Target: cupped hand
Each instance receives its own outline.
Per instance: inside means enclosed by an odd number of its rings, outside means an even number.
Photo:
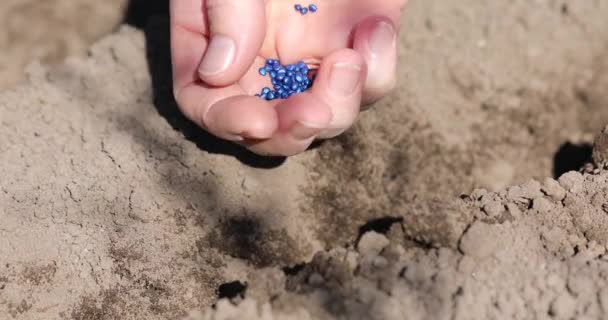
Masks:
[[[256,153],[266,155],[292,155],[305,151],[315,139],[334,137],[352,126],[363,104],[376,100],[385,95],[394,87],[396,80],[397,48],[396,41],[401,12],[406,0],[295,0],[171,0],[171,38],[174,90],[175,97],[183,113],[190,119],[209,132],[221,138],[239,143]],[[270,84],[268,77],[262,77],[258,72],[268,58],[280,59],[282,65],[304,61],[313,69],[318,69],[314,83],[310,90],[282,100],[267,101],[254,95]],[[303,15],[293,8],[296,3],[306,6],[314,3],[319,8],[317,12]]]

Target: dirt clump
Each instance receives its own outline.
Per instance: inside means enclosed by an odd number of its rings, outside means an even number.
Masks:
[[[406,248],[373,231],[363,235],[357,248],[352,246],[319,252],[297,272],[286,276],[285,289],[280,295],[260,301],[247,298],[237,306],[223,302],[198,319],[236,319],[246,314],[248,319],[401,319],[407,313],[407,319],[466,319],[552,317],[561,319],[580,318],[603,318],[605,305],[605,287],[608,283],[605,259],[608,240],[600,230],[608,230],[608,221],[602,207],[607,201],[605,192],[608,188],[608,172],[604,171],[594,175],[583,175],[573,172],[561,178],[559,184],[568,192],[563,202],[540,193],[541,189],[555,188],[557,181],[548,179],[542,188],[540,183],[534,183],[536,198],[523,201],[510,199],[507,192],[492,193],[479,191],[461,200],[462,208],[475,218],[453,245],[454,249],[446,248]],[[500,223],[487,215],[482,206],[489,198],[501,203],[507,208],[518,208],[518,214]],[[529,184],[517,187],[529,190]]]

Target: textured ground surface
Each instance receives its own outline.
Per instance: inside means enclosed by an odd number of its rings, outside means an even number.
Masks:
[[[601,1],[467,1],[412,0],[404,21],[400,85],[397,91],[363,116],[352,132],[293,159],[261,159],[205,135],[180,117],[171,98],[166,18],[156,17],[142,30],[125,27],[92,46],[87,57],[74,57],[54,67],[29,66],[25,83],[0,92],[0,312],[12,319],[177,319],[192,310],[205,310],[217,301],[218,295],[231,297],[237,308],[225,299],[198,318],[226,319],[260,314],[260,318],[355,318],[401,319],[404,312],[412,318],[486,319],[512,317],[599,318],[608,310],[607,273],[604,256],[608,239],[608,175],[602,171],[583,175],[570,173],[557,181],[544,179],[579,167],[591,160],[591,142],[608,121],[608,26],[608,4]],[[38,29],[57,36],[62,33],[38,21],[31,33],[6,42],[11,49],[40,47],[41,52],[55,52],[33,39]],[[13,66],[31,58],[15,53],[0,62]],[[75,33],[74,44],[91,41],[87,32]],[[91,34],[106,33],[110,25],[100,24]],[[20,70],[15,69],[3,79],[18,79]],[[68,22],[65,27],[73,31],[78,22]],[[38,55],[52,62],[54,53]]]
[[[41,60],[48,63],[56,63],[68,55],[80,55],[85,53],[89,45],[94,41],[114,29],[122,18],[128,0],[106,0],[102,1],[88,0],[3,0],[0,6],[0,88],[17,83],[22,78],[24,66],[32,60]]]

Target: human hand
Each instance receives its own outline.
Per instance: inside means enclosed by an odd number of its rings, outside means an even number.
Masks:
[[[236,142],[259,154],[268,155],[293,155],[306,150],[314,140],[337,136],[353,125],[362,105],[374,101],[385,95],[394,87],[396,80],[397,48],[396,37],[405,0],[307,0],[311,3],[297,2],[304,6],[313,3],[318,6],[318,12],[302,15],[294,9],[295,0],[171,0],[171,35],[174,93],[181,110],[187,117],[212,134],[224,139]],[[270,82],[257,73],[268,58],[279,58],[284,65],[304,61],[313,69],[318,69],[312,89],[282,100],[267,101],[254,95]]]

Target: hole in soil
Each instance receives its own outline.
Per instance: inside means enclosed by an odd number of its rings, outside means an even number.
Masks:
[[[306,264],[305,263],[301,263],[293,266],[289,266],[285,267],[282,269],[285,275],[292,276],[296,275],[305,268]]]
[[[592,161],[593,146],[590,144],[574,144],[570,142],[567,142],[560,147],[554,157],[553,170],[553,174],[555,178],[559,178],[562,175],[570,171],[576,171],[583,167],[587,163]]]
[[[362,236],[366,233],[372,231],[383,234],[387,234],[393,225],[393,224],[402,222],[403,220],[402,218],[390,217],[384,217],[382,218],[374,219],[369,221],[365,224],[359,228],[359,232],[355,243],[358,243]]]
[[[232,299],[238,297],[244,299],[247,287],[247,284],[239,281],[235,281],[226,283],[220,285],[217,290],[218,298],[220,299],[225,298]]]

